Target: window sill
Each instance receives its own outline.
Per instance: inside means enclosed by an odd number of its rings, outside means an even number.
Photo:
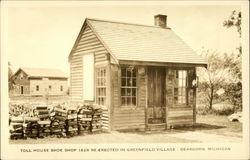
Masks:
[[[119,109],[124,110],[135,110],[139,108],[136,106],[126,106],[122,105]]]

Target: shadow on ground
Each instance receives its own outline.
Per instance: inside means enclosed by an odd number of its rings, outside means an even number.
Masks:
[[[227,128],[224,126],[214,125],[202,123],[196,123],[195,125],[191,126],[177,126],[173,129],[176,130],[182,130],[189,131],[204,130],[211,130],[216,129]]]
[[[212,130],[226,128],[225,126],[214,125],[202,123],[197,123],[194,125],[190,125],[176,126],[172,129],[165,130],[159,131],[144,131],[133,129],[135,130],[121,130],[117,132],[126,133],[130,133],[142,135],[154,134],[171,133],[169,134],[174,133],[180,133],[190,131],[197,131],[208,130]]]

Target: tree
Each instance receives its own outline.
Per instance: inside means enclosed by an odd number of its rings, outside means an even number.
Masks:
[[[232,27],[236,27],[239,34],[239,37],[241,37],[241,11],[239,11],[233,10],[229,18],[223,22],[223,26],[228,28]],[[234,74],[241,82],[242,77],[241,66],[241,62],[242,58],[241,60],[242,51],[242,47],[241,45],[237,48],[239,52],[238,53],[234,63],[231,64],[231,68],[232,72],[230,73]]]
[[[235,111],[238,110],[242,111],[242,83],[238,82],[236,83],[232,83],[225,85],[225,93],[224,98],[234,106]]]
[[[232,12],[229,18],[223,22],[223,26],[228,28],[235,27],[236,27],[239,34],[239,36],[240,38],[242,33],[241,24],[241,11],[237,11],[236,10],[232,11]],[[242,52],[242,47],[241,45],[237,48],[239,52],[238,56],[241,56]]]
[[[209,109],[212,109],[213,103],[216,96],[216,91],[220,89],[222,86],[222,84],[228,80],[229,72],[230,69],[229,66],[232,62],[233,61],[231,57],[226,54],[220,54],[215,51],[207,50],[202,51],[202,56],[206,58],[208,60],[208,64],[207,68],[203,68],[203,67],[198,69],[199,74],[203,76],[200,77],[202,82],[201,89],[205,94],[205,98]]]
[[[237,31],[238,31],[240,38],[241,36],[241,30],[242,32],[241,27],[241,11],[237,11],[235,10],[233,11],[232,11],[231,15],[228,19],[223,22],[223,26],[227,27],[228,28],[233,27],[237,27]]]
[[[242,61],[242,47],[241,45],[237,48],[239,52],[232,62],[229,67],[230,67],[230,72],[235,81],[236,82],[229,84],[231,85],[226,86],[226,94],[228,98],[234,106],[237,106],[241,111],[242,109],[242,67],[241,69]],[[228,19],[223,22],[223,26],[228,28],[232,27],[236,27],[239,34],[239,36],[240,38],[242,33],[241,30],[241,11],[234,11],[236,10],[232,11],[231,15]]]
[[[225,99],[229,102],[234,106],[236,110],[242,110],[242,66],[242,61],[241,56],[231,53],[227,58],[226,56],[225,61],[228,65],[229,71],[228,69],[228,74],[230,78],[230,81],[224,86],[225,90],[225,96],[224,94]]]
[[[208,61],[208,65],[207,69],[203,68],[198,69],[198,73],[202,75],[200,77],[202,82],[199,88],[205,95],[206,101],[209,108],[211,110],[215,99],[221,102],[226,100],[232,104],[236,107],[242,109],[242,70],[241,66],[242,62],[242,47],[237,47],[238,53],[226,54],[220,54],[214,51],[208,50],[204,50],[202,54]],[[229,18],[223,22],[223,26],[228,28],[232,27],[236,27],[240,37],[241,37],[241,11],[233,11]],[[219,88],[223,88],[225,91],[222,97],[218,97],[216,93]]]
[[[11,64],[12,63],[8,62],[8,84],[9,90],[13,89],[14,85],[12,80],[10,78],[13,76],[13,72],[11,68]]]

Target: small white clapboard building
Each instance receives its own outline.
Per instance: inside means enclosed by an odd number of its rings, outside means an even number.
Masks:
[[[155,26],[151,26],[104,20],[91,19],[87,18],[84,23],[69,56],[70,70],[71,100],[78,102],[96,103],[107,107],[109,112],[109,124],[108,128],[112,130],[129,129],[142,129],[149,130],[170,128],[175,125],[194,124],[196,120],[196,85],[197,80],[196,73],[196,67],[206,67],[207,63],[205,59],[196,54],[178,35],[167,26],[167,15],[155,15]]]
[[[10,80],[13,81],[14,85],[13,95],[16,96],[35,96],[54,95],[54,96],[61,95],[66,95],[68,90],[68,85],[67,81],[68,79],[67,75],[62,72],[61,70],[55,69],[34,68],[21,68],[17,70],[17,71],[11,78]]]

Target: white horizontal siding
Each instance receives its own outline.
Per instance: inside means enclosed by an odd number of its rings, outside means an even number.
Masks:
[[[99,40],[89,26],[86,26],[84,30],[80,36],[81,37],[80,39],[74,48],[71,55],[70,60],[70,85],[71,83],[70,92],[72,101],[82,101],[83,99],[83,88],[84,90],[83,83],[83,67],[84,65],[82,60],[84,54],[94,53],[94,61],[95,63],[99,63],[105,61],[107,61],[107,56],[108,52],[107,51]]]

